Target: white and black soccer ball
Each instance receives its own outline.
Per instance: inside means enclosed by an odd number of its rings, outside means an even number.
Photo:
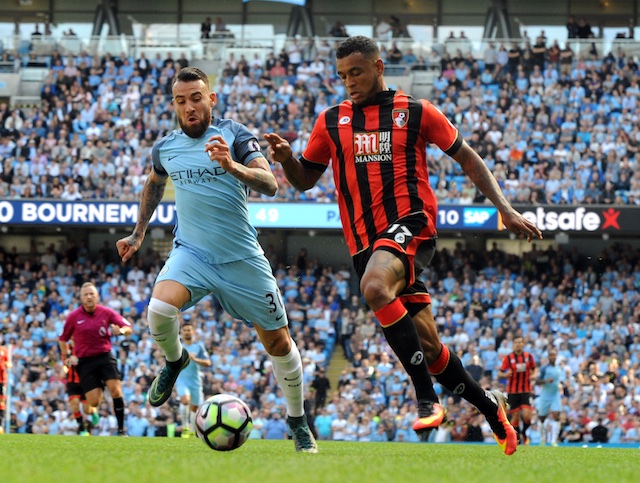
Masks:
[[[248,438],[253,426],[251,411],[245,402],[231,394],[218,394],[207,399],[199,408],[196,415],[196,433],[199,438],[212,449],[219,451],[228,451],[236,449],[242,445]]]

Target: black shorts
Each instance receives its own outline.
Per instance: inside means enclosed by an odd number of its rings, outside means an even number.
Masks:
[[[526,407],[533,407],[532,401],[532,397],[531,393],[515,393],[513,394],[508,394],[508,399],[507,397],[509,407],[508,412],[514,412]]]
[[[72,382],[68,382],[66,385],[66,391],[69,399],[76,398],[80,398],[81,400],[85,400],[84,392],[80,383]]]
[[[430,263],[435,253],[436,245],[435,237],[429,235],[434,231],[428,224],[426,217],[420,214],[408,216],[392,224],[366,249],[353,256],[352,260],[356,274],[361,279],[364,274],[367,265],[374,251],[379,250],[385,250],[397,256],[404,263],[406,282],[407,286],[398,295],[412,317],[431,302],[430,296],[424,283],[420,277],[421,273]]]
[[[97,388],[104,389],[106,381],[116,379],[121,381],[121,376],[118,370],[115,356],[110,352],[95,356],[80,358],[77,367],[77,371],[80,378],[80,382],[82,389],[85,394],[90,391]]]

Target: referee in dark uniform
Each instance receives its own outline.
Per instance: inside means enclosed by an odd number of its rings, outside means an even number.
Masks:
[[[81,306],[73,311],[67,316],[62,334],[59,338],[59,345],[65,365],[76,366],[82,388],[89,406],[97,408],[102,401],[105,385],[108,389],[113,400],[113,408],[118,424],[118,435],[126,435],[124,428],[124,405],[120,374],[117,368],[116,358],[112,352],[111,336],[116,335],[129,335],[132,331],[130,324],[119,314],[110,308],[100,305],[98,292],[94,284],[87,282],[81,286]],[[69,341],[73,338],[75,355],[70,354]]]

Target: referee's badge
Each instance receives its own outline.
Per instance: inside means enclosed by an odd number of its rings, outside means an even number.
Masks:
[[[408,121],[409,115],[409,109],[394,109],[392,112],[393,121],[395,125],[399,128],[405,127]]]

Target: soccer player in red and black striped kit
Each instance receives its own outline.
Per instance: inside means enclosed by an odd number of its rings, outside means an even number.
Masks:
[[[464,369],[458,357],[440,342],[431,308],[431,298],[419,275],[429,263],[435,250],[437,202],[427,173],[426,148],[428,143],[434,143],[460,164],[463,170],[500,211],[503,224],[522,239],[542,238],[541,232],[512,207],[503,195],[494,177],[478,154],[461,138],[457,130],[442,113],[426,100],[419,100],[387,89],[383,76],[384,66],[377,44],[370,38],[357,35],[342,42],[336,52],[336,69],[351,100],[329,108],[320,114],[302,157],[296,160],[288,142],[277,134],[265,134],[272,159],[281,163],[288,180],[297,190],[304,191],[313,187],[331,161],[343,229],[365,301],[377,316],[387,340],[412,380],[418,400],[418,418],[412,426],[419,433],[427,433],[445,420],[445,409],[438,403],[429,372],[445,387],[475,405],[486,417],[502,450],[508,455],[516,451],[517,437],[507,418],[504,397],[500,391],[484,391]]]
[[[89,433],[92,428],[97,422],[97,410],[88,404],[81,385],[77,367],[78,358],[75,355],[72,344],[67,344],[71,349],[71,354],[67,357],[63,357],[64,367],[64,372],[66,380],[66,390],[68,397],[69,405],[74,417],[78,423],[78,434],[82,434]],[[85,424],[82,411],[81,406],[87,416],[93,418]]]
[[[118,424],[118,435],[126,435],[124,427],[124,404],[122,391],[121,378],[112,349],[111,339],[112,335],[126,335],[132,332],[130,324],[120,315],[110,308],[100,305],[98,292],[94,284],[87,282],[82,285],[80,294],[81,306],[73,311],[67,316],[62,334],[59,338],[59,344],[63,360],[75,356],[71,355],[68,342],[73,338],[74,349],[77,356],[77,368],[81,386],[88,404],[96,409],[102,401],[104,386],[108,388],[113,401],[114,411]]]
[[[499,377],[507,377],[508,381],[507,392],[508,396],[509,412],[512,424],[519,433],[521,444],[528,444],[528,438],[525,434],[531,423],[532,409],[532,386],[531,381],[536,368],[536,364],[533,355],[524,350],[524,340],[522,336],[516,336],[513,340],[513,352],[504,357],[499,373]]]
[[[0,345],[0,433],[3,432],[5,423],[6,400],[5,391],[5,385],[9,383],[8,370],[12,368],[11,362],[9,360],[9,352],[7,347]]]

